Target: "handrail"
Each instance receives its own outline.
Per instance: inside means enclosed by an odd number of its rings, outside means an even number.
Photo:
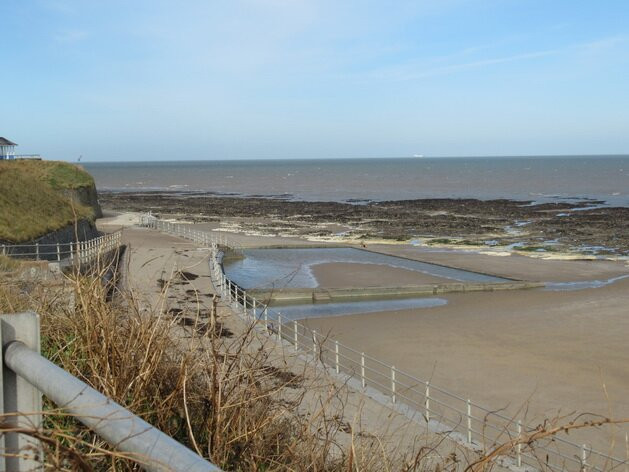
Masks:
[[[380,392],[390,397],[392,403],[396,404],[398,394],[394,391],[401,383],[396,380],[396,376],[405,377],[417,385],[404,390],[406,395],[414,394],[418,396],[417,403],[424,402],[423,416],[428,426],[437,418],[438,423],[466,436],[461,442],[474,448],[476,444],[494,443],[506,434],[510,439],[522,437],[522,425],[517,420],[473,402],[443,388],[421,379],[332,339],[326,339],[332,346],[320,342],[315,352],[318,360],[323,360],[322,350],[327,351],[334,360],[331,365],[322,365],[325,369],[344,374],[359,381],[363,388],[377,383]],[[220,290],[228,305],[232,305],[236,313],[248,321],[256,323],[263,322],[262,330],[282,343],[286,342],[308,355],[313,355],[312,341],[317,334],[306,326],[294,320],[282,318],[281,313],[270,309],[262,302],[249,295],[227,277],[223,270],[219,246],[241,249],[232,240],[224,235],[215,235],[202,231],[191,229],[189,225],[162,221],[151,215],[142,215],[140,225],[155,229],[209,246],[211,271],[216,287]],[[626,459],[617,458],[593,449],[583,444],[577,444],[562,437],[555,437],[555,441],[566,447],[582,468],[595,471],[602,470],[607,464],[600,466],[590,463],[594,455],[611,463],[612,468],[629,463]],[[498,431],[498,435],[489,438],[485,430],[480,434],[472,428],[472,421],[479,421],[477,416],[472,415],[472,408],[487,416],[483,419],[491,429]],[[391,383],[388,387],[367,376],[370,371],[378,372],[379,376],[388,376],[386,371],[381,373],[365,364],[371,360],[391,373]],[[545,466],[555,470],[558,466],[550,462],[553,458],[561,462],[567,455],[540,445],[539,448],[549,454]],[[430,404],[431,401],[448,409],[455,413],[455,417],[438,415]],[[515,449],[516,464],[521,464],[529,456],[520,448]],[[434,392],[462,405],[458,407],[436,396]],[[359,359],[351,359],[340,350],[353,354]],[[343,357],[353,366],[343,365]],[[300,342],[300,337],[310,342]]]
[[[81,241],[65,243],[45,243],[0,245],[0,254],[16,258],[22,258],[62,262],[63,261],[69,261],[73,263],[87,263],[97,258],[103,254],[120,247],[122,239],[122,231],[120,230],[111,233],[107,233],[97,237]]]
[[[217,471],[221,470],[169,436],[162,432],[45,358],[19,341],[14,341],[7,344],[4,351],[4,362],[7,367],[35,387],[50,399],[95,432],[118,450],[127,453],[145,469],[151,471]]]

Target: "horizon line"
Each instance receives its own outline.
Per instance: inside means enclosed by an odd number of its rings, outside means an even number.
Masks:
[[[490,159],[531,158],[568,158],[625,157],[629,158],[629,153],[608,153],[606,154],[508,154],[478,155],[446,155],[398,156],[363,156],[341,157],[260,157],[252,158],[244,157],[222,158],[178,159],[162,159],[128,160],[123,159],[117,160],[80,160],[82,161],[62,159],[63,161],[83,164],[98,163],[126,163],[161,162],[218,162],[241,161],[320,161],[342,160],[393,159],[423,160],[424,159]],[[49,160],[44,157],[43,160]],[[84,155],[82,159],[86,159]]]

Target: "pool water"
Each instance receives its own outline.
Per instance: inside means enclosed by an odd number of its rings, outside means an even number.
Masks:
[[[261,288],[315,288],[319,286],[312,272],[312,266],[325,263],[356,263],[382,265],[409,270],[458,282],[478,282],[491,283],[508,282],[508,279],[459,269],[351,248],[303,248],[295,249],[288,248],[284,249],[247,249],[243,251],[244,258],[227,258],[224,262],[224,269],[227,276],[244,289]]]

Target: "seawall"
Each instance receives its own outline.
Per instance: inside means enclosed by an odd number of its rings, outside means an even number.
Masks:
[[[294,289],[266,290],[253,289],[246,292],[252,296],[276,305],[287,304],[339,302],[373,298],[384,299],[408,298],[422,296],[462,292],[494,291],[527,289],[543,287],[544,283],[536,282],[514,281],[499,283],[454,283],[432,284],[392,287],[371,287],[324,289],[320,288],[308,289],[298,288]]]
[[[6,244],[11,246],[10,251],[12,255],[29,254],[33,252],[33,245],[38,244],[46,248],[45,252],[42,247],[41,259],[50,260],[56,260],[57,256],[55,251],[50,248],[43,245],[67,244],[74,242],[88,240],[100,236],[100,233],[91,221],[83,219],[78,221],[76,225],[68,225],[58,230],[50,232],[38,238],[16,244],[8,241],[4,241],[0,240],[0,245]],[[47,251],[55,254],[45,255]]]

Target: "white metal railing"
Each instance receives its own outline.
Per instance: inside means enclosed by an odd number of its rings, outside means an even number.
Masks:
[[[53,261],[69,261],[70,263],[85,264],[97,259],[100,256],[120,247],[123,233],[119,230],[112,233],[108,233],[98,237],[83,241],[64,243],[28,244],[0,245],[0,254],[16,258]]]
[[[0,470],[21,471],[42,470],[41,444],[31,436],[16,431],[37,430],[42,426],[42,394],[92,430],[114,447],[139,463],[143,469],[151,471],[179,471],[212,472],[220,469],[134,414],[42,356],[40,352],[40,331],[38,314],[31,312],[0,315],[1,362],[0,375],[0,416],[4,429],[0,438]]]
[[[207,246],[210,251],[210,265],[213,282],[225,301],[243,318],[258,325],[260,329],[277,339],[284,347],[307,354],[329,372],[344,376],[366,392],[377,392],[386,396],[392,405],[426,424],[429,429],[444,433],[461,443],[478,450],[486,451],[499,444],[518,438],[522,438],[536,430],[537,426],[529,427],[520,420],[482,406],[468,398],[458,395],[432,383],[428,380],[419,378],[394,366],[347,346],[332,338],[326,337],[295,320],[282,315],[280,311],[269,308],[267,303],[253,297],[226,276],[223,270],[221,246],[231,250],[233,241],[227,237],[193,229],[189,225],[163,221],[149,215],[141,217],[141,225],[169,233]],[[573,442],[560,435],[555,435],[552,440],[531,445],[524,450],[522,446],[517,446],[510,456],[501,458],[504,464],[531,469],[545,468],[552,471],[573,470],[588,470],[600,472],[607,470],[618,470],[622,465],[625,472],[629,461],[595,450],[587,445]]]

